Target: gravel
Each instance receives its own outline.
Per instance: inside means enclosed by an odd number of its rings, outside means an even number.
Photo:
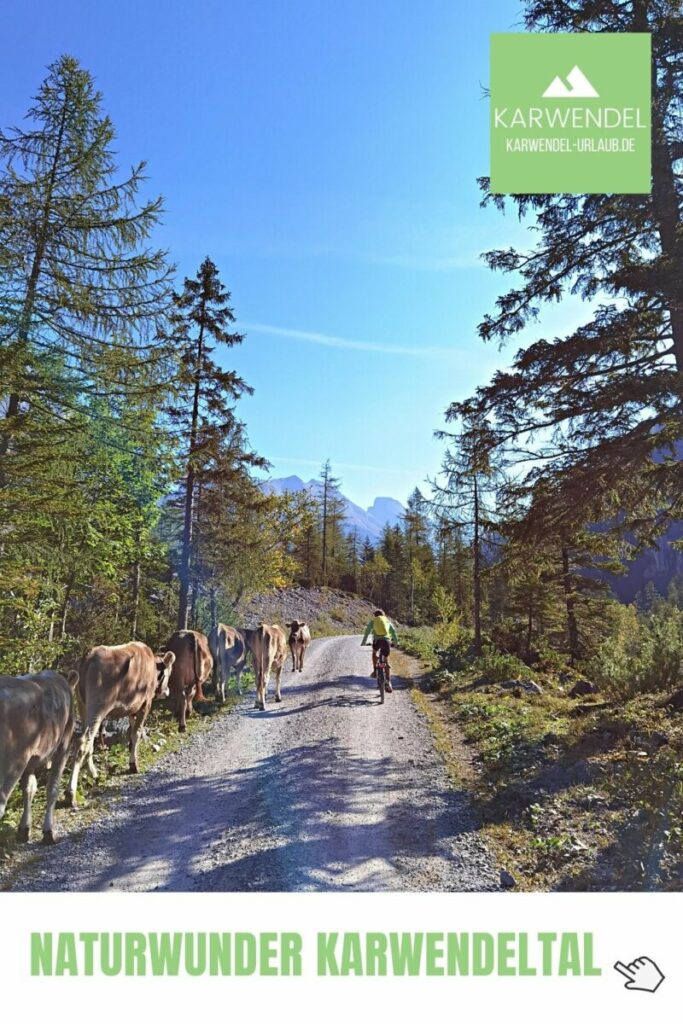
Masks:
[[[161,759],[151,771],[134,780],[87,831],[69,835],[27,864],[12,890],[332,891],[472,891],[501,889],[500,874],[478,830],[479,823],[465,793],[453,790],[426,723],[399,679],[382,707],[370,671],[370,648],[360,649],[358,636],[314,640],[302,674],[291,675],[289,663],[283,675],[283,704],[268,703],[266,713],[254,711],[250,695],[233,714],[218,717],[210,728],[194,735],[180,750]]]

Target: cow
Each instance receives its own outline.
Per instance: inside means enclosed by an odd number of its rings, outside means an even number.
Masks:
[[[229,685],[231,672],[234,670],[238,694],[241,694],[241,676],[246,666],[247,654],[246,640],[243,631],[230,626],[219,623],[211,628],[208,639],[209,646],[213,660],[213,673],[217,700],[224,701],[226,696],[226,689]]]
[[[285,626],[289,631],[289,638],[288,640],[292,658],[292,672],[298,671],[302,673],[304,662],[305,653],[311,641],[311,636],[309,628],[306,623],[301,623],[295,620]]]
[[[247,644],[252,657],[256,679],[256,695],[255,708],[265,711],[265,705],[271,670],[275,672],[276,684],[275,700],[281,703],[281,677],[287,650],[287,640],[285,632],[280,626],[261,624],[256,628],[252,630],[245,630]]]
[[[74,729],[74,691],[79,679],[78,672],[71,671],[66,678],[50,669],[38,673],[16,677],[0,676],[0,820],[4,815],[9,797],[20,779],[23,793],[23,812],[17,834],[18,841],[26,842],[30,839],[32,801],[37,789],[36,770],[44,765],[48,767],[46,786],[46,808],[43,826],[43,844],[54,844],[53,819],[61,777],[65,766]]]
[[[77,691],[83,730],[76,754],[67,792],[67,805],[74,807],[77,803],[77,789],[79,776],[83,763],[87,759],[88,771],[94,780],[98,774],[93,757],[94,742],[102,723],[106,719],[129,717],[129,773],[138,773],[137,749],[140,731],[145,723],[154,699],[167,697],[169,693],[169,680],[176,655],[169,651],[162,655],[157,655],[145,644],[137,641],[116,646],[97,646],[91,649],[82,660],[80,666],[80,679]]]
[[[191,715],[193,699],[203,700],[202,686],[211,676],[213,668],[213,661],[207,638],[203,633],[193,630],[179,630],[172,634],[166,648],[176,654],[169,685],[171,697],[178,720],[180,732],[186,732],[186,718]]]

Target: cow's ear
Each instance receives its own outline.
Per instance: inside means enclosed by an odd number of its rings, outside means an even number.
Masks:
[[[164,655],[162,660],[164,665],[168,668],[172,666],[176,659],[176,654],[168,650]]]
[[[303,622],[299,624],[300,626],[300,628],[307,628],[307,623],[305,622]]]
[[[285,628],[288,629],[292,629],[293,627],[293,623],[285,623]]]
[[[77,685],[79,681],[79,672],[73,670],[68,673],[67,680],[69,686],[71,690],[74,690]]]

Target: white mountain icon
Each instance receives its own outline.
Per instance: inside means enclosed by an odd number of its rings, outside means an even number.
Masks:
[[[567,76],[567,81],[571,88],[567,87],[560,77],[556,76],[543,94],[543,98],[597,98],[599,94],[578,66],[574,67]]]

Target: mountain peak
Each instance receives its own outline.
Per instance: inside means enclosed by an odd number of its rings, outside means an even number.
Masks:
[[[350,534],[355,531],[361,540],[367,539],[374,543],[380,540],[385,527],[395,525],[402,519],[405,509],[399,500],[387,496],[377,497],[368,509],[364,509],[350,500],[340,491],[335,489],[335,494],[344,502],[345,524],[345,531]],[[273,479],[264,482],[263,487],[267,492],[278,494],[306,491],[318,497],[321,489],[321,482],[317,479],[311,479],[306,483],[297,476],[293,475],[288,477]]]

